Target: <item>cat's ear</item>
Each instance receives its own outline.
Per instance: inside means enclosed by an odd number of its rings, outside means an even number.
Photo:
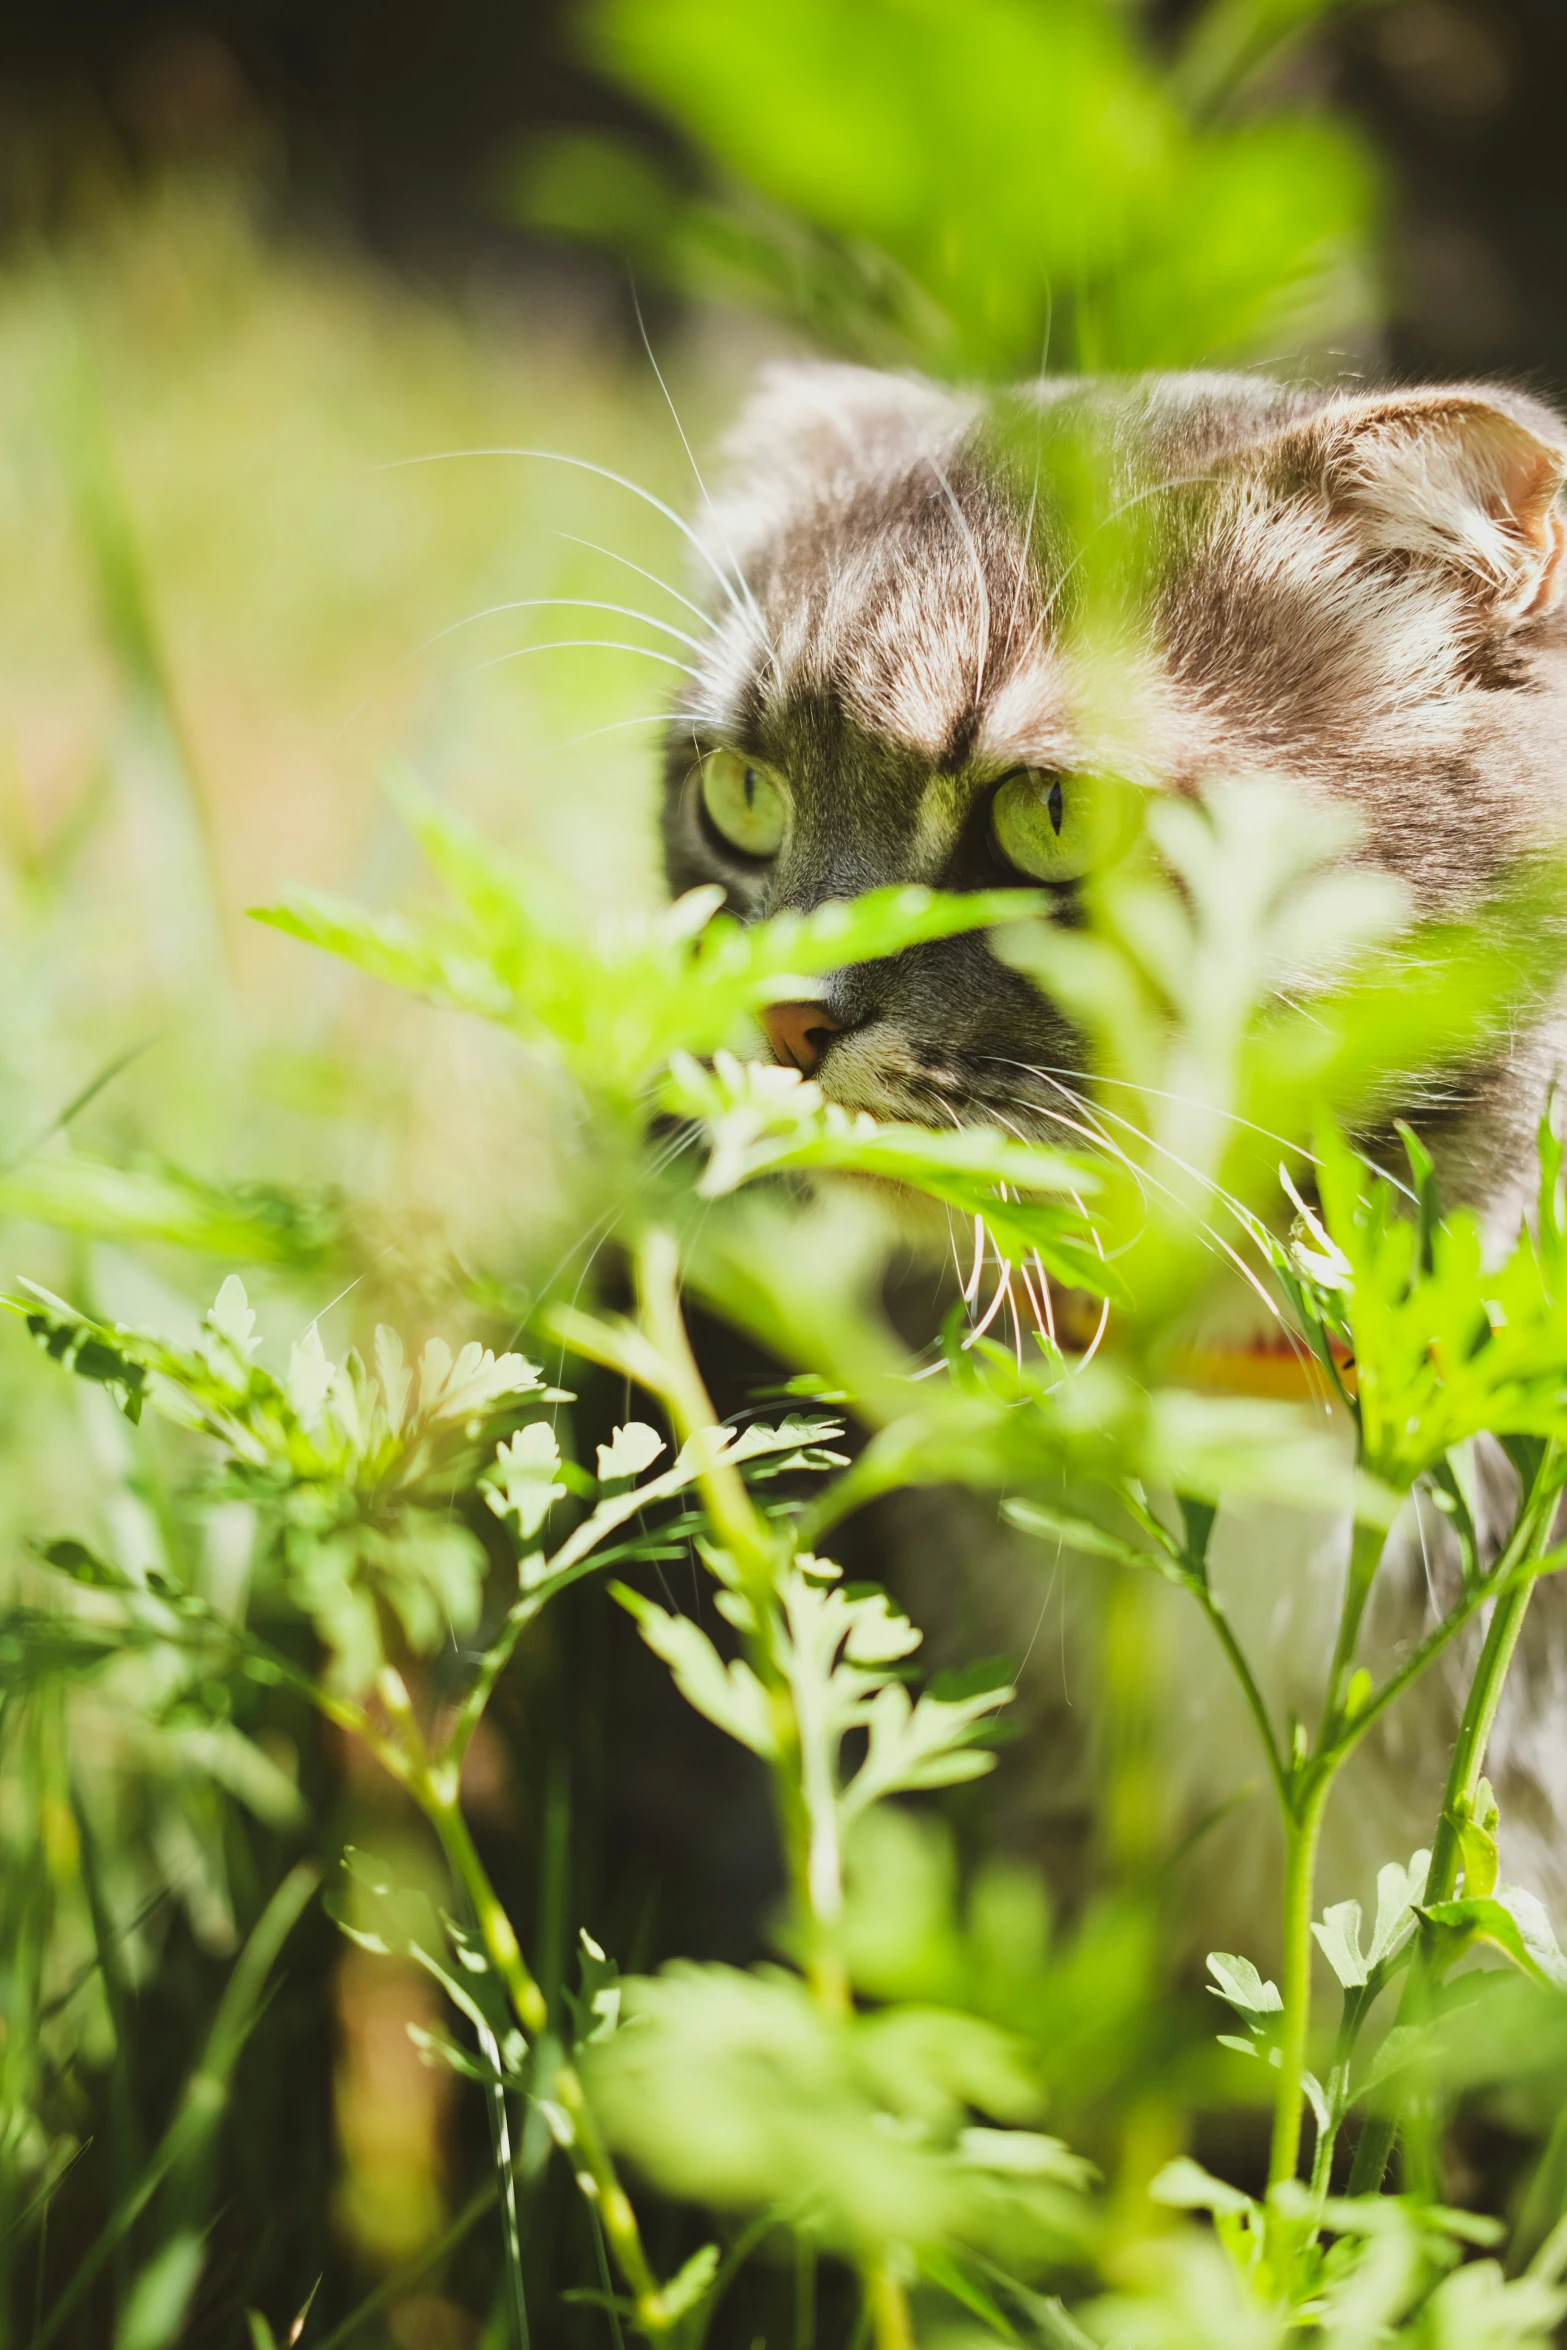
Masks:
[[[1555,417],[1537,408],[1538,426],[1481,392],[1438,390],[1349,400],[1314,419],[1323,488],[1334,510],[1351,516],[1368,549],[1436,558],[1464,573],[1497,621],[1509,625],[1551,610],[1567,585],[1567,526],[1557,500],[1567,473],[1567,453]]]

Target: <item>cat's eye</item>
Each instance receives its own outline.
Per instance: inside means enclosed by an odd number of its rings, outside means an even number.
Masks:
[[[707,817],[725,842],[746,856],[763,860],[775,856],[782,845],[788,818],[788,801],[781,781],[771,768],[730,749],[708,753],[700,763],[701,793]]]
[[[1006,778],[993,797],[990,814],[991,840],[1002,859],[1020,873],[1046,883],[1068,883],[1113,860],[1126,848],[1135,825],[1135,814],[1125,790],[1107,779],[1093,779],[1040,769],[1024,769]]]

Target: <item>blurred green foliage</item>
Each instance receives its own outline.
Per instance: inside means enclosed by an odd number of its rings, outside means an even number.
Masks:
[[[677,130],[697,170],[672,169],[657,146],[593,134],[558,134],[528,162],[519,200],[530,222],[607,245],[684,288],[760,305],[857,354],[1004,379],[1059,368],[1131,369],[1225,364],[1328,341],[1364,322],[1373,306],[1367,249],[1376,177],[1364,145],[1316,106],[1290,98],[1281,60],[1335,0],[1209,0],[1172,44],[1138,7],[1107,0],[790,0],[748,17],[712,0],[594,0],[581,24],[587,56]]]

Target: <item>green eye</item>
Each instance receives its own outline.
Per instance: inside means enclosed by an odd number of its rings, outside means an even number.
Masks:
[[[1028,768],[1005,779],[993,797],[990,822],[994,846],[1007,863],[1030,878],[1053,883],[1069,883],[1119,855],[1129,843],[1136,813],[1129,794],[1114,782]]]
[[[710,752],[701,762],[701,790],[707,815],[725,841],[745,855],[759,859],[773,858],[783,843],[789,806],[781,783],[772,770],[731,750]]]

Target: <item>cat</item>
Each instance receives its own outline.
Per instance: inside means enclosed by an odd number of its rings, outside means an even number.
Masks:
[[[1358,856],[1398,879],[1416,915],[1473,911],[1522,855],[1562,847],[1567,828],[1566,424],[1535,398],[1505,387],[1301,390],[1252,377],[1188,374],[1121,383],[1050,378],[998,401],[867,368],[798,363],[767,374],[729,441],[725,472],[700,519],[713,622],[665,741],[664,853],[673,890],[716,881],[746,920],[906,881],[957,890],[1050,887],[1063,920],[1097,841],[1085,777],[1116,771],[1150,788],[1191,793],[1214,775],[1264,769],[1354,814]],[[846,1106],[935,1125],[1003,1117],[1013,1130],[1051,1138],[1062,1124],[1060,1072],[1082,1062],[1070,1025],[976,933],[833,974],[810,1002],[777,1006],[765,1018],[771,1048]],[[1473,1203],[1498,1237],[1515,1230],[1535,1181],[1534,1136],[1567,1042],[1557,1015],[1522,1024],[1495,1058],[1413,1102],[1447,1202]],[[1567,1814],[1567,1626],[1539,1602],[1492,1744],[1511,1870],[1561,1904],[1567,1892],[1559,1829]],[[1275,1701],[1304,1703],[1332,1637],[1343,1529],[1302,1524],[1260,1573],[1258,1532],[1221,1524],[1219,1565],[1271,1659]],[[1113,516],[1146,509],[1155,550],[1122,617],[1118,654],[1137,726],[1082,674],[1070,621],[1078,561],[1051,512],[1062,465],[1086,448]],[[1429,1831],[1453,1722],[1451,1681],[1395,1721],[1366,1765],[1383,1783],[1326,1873],[1330,1890],[1366,1893],[1366,1871]],[[1186,1807],[1195,1814],[1256,1767],[1229,1701],[1184,1666]],[[1389,1563],[1372,1644],[1406,1641],[1427,1606],[1426,1526]]]

